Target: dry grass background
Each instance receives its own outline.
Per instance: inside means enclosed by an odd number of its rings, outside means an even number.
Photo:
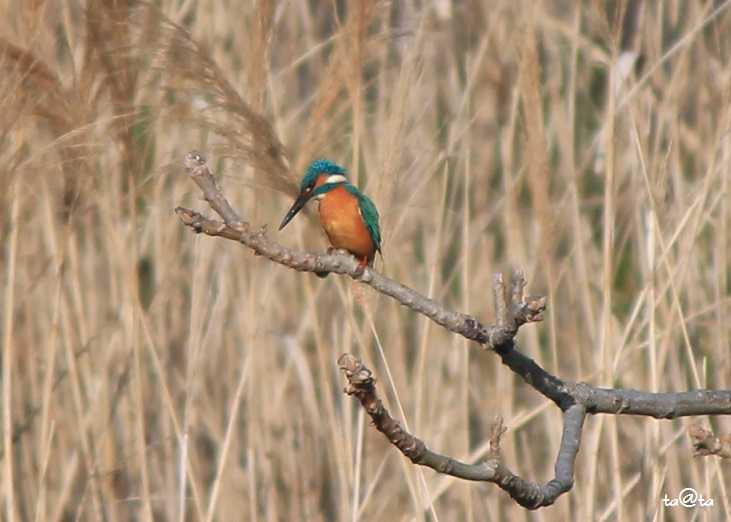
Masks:
[[[178,203],[206,208],[180,166],[185,151],[201,148],[213,159],[227,194],[250,222],[276,226],[290,203],[296,181],[308,161],[322,155],[342,162],[381,209],[386,274],[460,310],[491,321],[491,273],[517,266],[527,270],[531,292],[550,296],[546,322],[521,332],[521,349],[564,378],[639,389],[678,391],[696,387],[729,388],[731,361],[731,196],[730,185],[731,10],[726,2],[431,1],[157,1],[161,11],[124,8],[122,1],[77,2],[58,0],[0,0],[0,183],[3,472],[4,520],[502,520],[722,520],[731,518],[728,465],[713,459],[693,459],[686,431],[691,419],[660,422],[642,418],[588,418],[573,490],[550,508],[527,514],[494,486],[462,482],[412,466],[367,425],[354,400],[343,395],[335,360],[342,351],[360,354],[377,373],[391,410],[434,449],[474,462],[484,456],[491,418],[502,414],[509,429],[502,450],[510,468],[537,481],[550,479],[560,435],[559,411],[520,382],[490,355],[350,280],[296,273],[255,257],[232,243],[191,235],[171,213]],[[323,250],[325,243],[311,220],[301,218],[275,237],[290,245]],[[716,502],[711,509],[662,508],[660,499],[691,486]],[[628,49],[642,56],[626,75],[617,63]],[[731,431],[728,419],[709,419],[719,431]]]

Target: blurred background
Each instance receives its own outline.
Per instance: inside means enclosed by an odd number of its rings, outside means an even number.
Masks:
[[[502,447],[505,464],[523,477],[543,483],[551,478],[561,432],[560,411],[500,365],[499,359],[346,277],[321,279],[273,264],[230,241],[194,235],[172,213],[179,204],[212,214],[181,166],[186,151],[203,150],[233,205],[255,226],[268,225],[270,237],[292,247],[322,252],[328,246],[312,212],[276,233],[307,163],[320,156],[340,162],[380,209],[384,255],[376,269],[450,307],[493,322],[492,273],[525,269],[531,293],[548,295],[546,321],[522,329],[519,348],[563,379],[657,391],[729,387],[731,332],[731,186],[729,124],[731,93],[731,10],[727,1],[595,2],[504,0],[217,1],[159,0],[152,5],[120,1],[0,0],[0,258],[4,520],[314,520],[729,520],[728,467],[715,458],[694,459],[686,429],[692,421],[730,432],[729,419],[653,419],[605,416],[587,418],[573,490],[548,509],[527,513],[494,485],[461,481],[413,466],[371,427],[353,398],[345,396],[336,360],[343,351],[357,354],[372,368],[389,410],[434,450],[471,462],[485,458],[490,425],[499,414],[508,428]],[[715,503],[711,509],[664,508],[661,499],[690,486]]]

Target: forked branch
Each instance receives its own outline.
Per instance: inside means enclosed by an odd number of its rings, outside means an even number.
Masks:
[[[491,452],[487,460],[478,464],[467,464],[429,450],[422,441],[406,431],[390,415],[378,398],[372,373],[357,359],[347,354],[338,359],[348,382],[346,392],[357,397],[380,431],[405,455],[415,463],[467,480],[494,482],[521,505],[530,509],[551,505],[560,495],[572,489],[575,459],[579,449],[585,414],[622,414],[650,416],[661,420],[687,416],[731,414],[731,390],[696,390],[673,393],[651,393],[627,389],[599,388],[586,383],[565,381],[553,375],[516,349],[514,340],[520,327],[528,323],[541,321],[546,305],[545,297],[525,296],[526,282],[522,273],[515,273],[508,291],[501,275],[496,276],[493,283],[496,300],[497,319],[495,325],[484,325],[472,316],[447,309],[439,303],[368,268],[362,269],[355,258],[345,254],[317,254],[293,250],[268,239],[266,227],[252,229],[228,203],[201,153],[191,152],[185,158],[185,166],[189,176],[200,188],[205,199],[222,220],[210,219],[193,210],[179,207],[175,211],[183,223],[199,233],[240,242],[260,256],[292,269],[309,272],[332,272],[348,276],[370,286],[416,312],[422,314],[446,329],[476,342],[500,356],[503,363],[534,389],[555,403],[563,411],[563,435],[555,465],[555,478],[542,485],[522,479],[508,470],[499,459],[499,443],[504,430],[500,421],[495,425],[491,438]],[[731,439],[714,437],[712,433],[700,428],[691,432],[697,455],[731,456]]]

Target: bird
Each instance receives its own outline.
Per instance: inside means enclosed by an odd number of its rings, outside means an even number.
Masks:
[[[371,266],[377,252],[382,255],[381,248],[382,243],[378,211],[374,203],[356,187],[349,182],[345,168],[327,159],[317,159],[308,166],[301,181],[298,196],[284,217],[279,227],[280,232],[311,199],[319,201],[319,219],[332,247],[350,252],[359,262],[359,269],[361,273],[367,266]],[[322,277],[327,276],[326,272],[317,274]]]

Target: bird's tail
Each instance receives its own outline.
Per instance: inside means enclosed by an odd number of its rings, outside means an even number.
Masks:
[[[378,253],[380,257],[381,261],[382,269],[381,267],[381,272],[385,274],[386,270],[386,263],[385,258],[383,254],[382,249],[379,248]]]

